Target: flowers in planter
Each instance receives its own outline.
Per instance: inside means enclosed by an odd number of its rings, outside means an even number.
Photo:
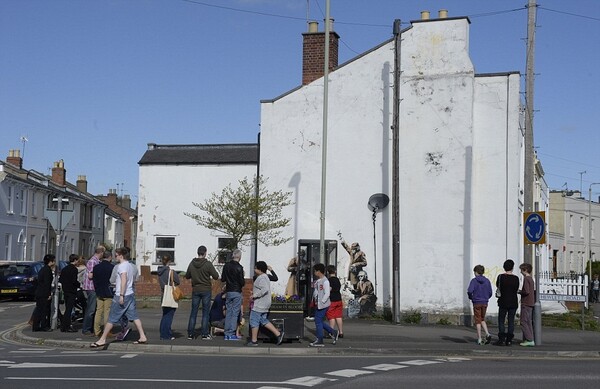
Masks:
[[[300,296],[296,295],[283,295],[272,293],[272,302],[279,303],[297,303],[302,302],[302,300]]]

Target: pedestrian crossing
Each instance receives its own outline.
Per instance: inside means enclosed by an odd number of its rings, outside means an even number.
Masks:
[[[416,359],[391,363],[385,363],[366,366],[354,369],[343,369],[323,373],[322,376],[306,376],[298,377],[282,382],[280,386],[262,386],[258,389],[286,389],[299,386],[304,387],[314,387],[326,383],[336,381],[343,379],[350,379],[382,372],[387,372],[402,369],[421,366],[437,364],[462,362],[471,360],[468,358],[454,357],[448,358]]]

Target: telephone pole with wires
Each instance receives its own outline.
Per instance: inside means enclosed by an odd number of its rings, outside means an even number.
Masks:
[[[525,158],[524,165],[524,212],[530,212],[534,211],[533,206],[534,169],[535,163],[533,132],[534,101],[534,65],[535,43],[536,21],[537,7],[536,0],[528,0],[528,19],[526,55],[526,74],[525,95],[526,97],[524,147]],[[533,252],[532,247],[528,245],[524,245],[524,262],[532,265]]]

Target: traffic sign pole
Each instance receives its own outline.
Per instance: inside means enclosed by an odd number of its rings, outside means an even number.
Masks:
[[[539,244],[545,244],[546,238],[546,233],[545,212],[525,212],[523,225],[524,231],[524,244],[534,244],[535,246],[534,254],[535,284],[535,298],[533,318],[534,324],[534,340],[536,345],[542,345],[542,322],[540,295],[540,263]]]

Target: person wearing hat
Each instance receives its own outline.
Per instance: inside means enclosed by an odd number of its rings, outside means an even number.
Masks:
[[[357,276],[362,269],[367,266],[366,254],[362,251],[358,242],[353,242],[350,246],[344,241],[342,241],[341,244],[350,256],[350,263],[348,277],[354,289],[356,289],[359,281]]]

